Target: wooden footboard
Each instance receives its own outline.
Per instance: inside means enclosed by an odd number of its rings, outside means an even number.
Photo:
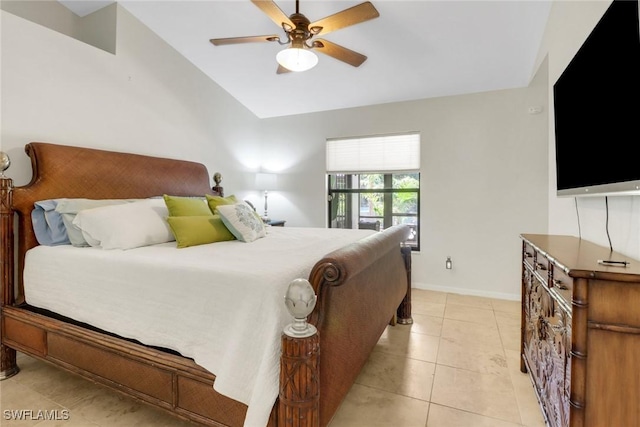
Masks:
[[[0,173],[0,242],[2,293],[1,298],[0,379],[17,374],[16,350],[56,365],[186,419],[208,426],[243,426],[247,406],[217,393],[212,387],[216,377],[189,359],[112,335],[30,307],[24,303],[21,275],[25,251],[36,245],[29,215],[35,201],[56,197],[122,198],[151,196],[162,192],[199,195],[209,187],[207,171],[200,164],[32,142],[26,150],[32,160],[34,178],[28,186],[13,189],[11,180]],[[327,425],[347,393],[390,320],[397,315],[400,323],[411,323],[410,282],[411,249],[402,246],[408,235],[408,227],[396,226],[328,254],[313,267],[309,279],[318,301],[308,321],[317,328],[318,333],[305,337],[292,337],[284,334],[281,367],[280,397],[271,414],[269,426],[314,427]],[[93,175],[95,163],[126,165],[126,172],[145,177],[155,174],[157,178],[149,189],[149,179],[131,179],[124,185],[92,180],[90,189],[84,188],[88,174]],[[14,245],[14,217],[17,213],[17,222],[17,252]],[[81,167],[70,166],[72,159],[82,159]],[[180,177],[157,174],[173,171]]]
[[[211,426],[242,426],[247,406],[217,393],[212,387],[216,377],[189,359],[157,349],[148,347],[75,324],[34,312],[25,307],[14,307],[4,306],[2,316],[2,345],[55,365],[132,397],[137,400],[171,412],[180,418]]]
[[[397,226],[333,252],[317,263],[310,275],[310,280],[318,296],[318,303],[310,318],[310,323],[314,324],[320,332],[321,355],[320,360],[320,425],[327,424],[344,398],[380,337],[401,304],[408,290],[407,274],[401,248],[408,235],[408,227]]]

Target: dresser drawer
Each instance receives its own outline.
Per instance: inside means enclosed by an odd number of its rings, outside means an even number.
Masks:
[[[629,259],[625,255],[611,251],[610,247],[601,246],[578,237],[529,234],[523,236],[522,312],[521,349],[522,354],[521,371],[529,372],[548,427],[575,427],[630,426],[639,427],[640,380],[637,356],[640,352],[640,260],[632,260],[625,268],[600,265],[598,259]],[[527,247],[535,249],[534,262],[526,261],[525,251]]]
[[[534,273],[535,271],[547,286],[548,284],[548,280],[550,264],[549,260],[540,252],[535,252]]]
[[[551,282],[549,286],[554,292],[557,296],[558,295],[570,308],[572,300],[573,284],[573,279],[566,274],[562,269],[552,264],[551,275]]]
[[[523,242],[523,262],[524,262],[532,267],[534,266],[534,262],[535,252],[536,252],[532,245],[527,242]]]

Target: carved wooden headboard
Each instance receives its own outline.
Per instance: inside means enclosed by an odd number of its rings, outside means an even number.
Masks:
[[[207,168],[202,164],[193,162],[110,151],[37,142],[31,142],[24,147],[31,160],[33,174],[31,182],[24,186],[14,188],[12,192],[12,208],[18,215],[17,244],[18,273],[22,271],[24,256],[27,250],[38,245],[31,221],[31,212],[36,201],[57,198],[84,198],[99,199],[144,198],[166,194],[190,196],[194,195],[217,194],[212,191]]]

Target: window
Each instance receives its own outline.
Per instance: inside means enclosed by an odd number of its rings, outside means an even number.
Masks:
[[[414,250],[419,250],[419,215],[420,197],[419,148],[420,144],[419,133],[397,135],[327,140],[328,211],[330,228],[360,228],[380,230],[399,224],[408,224],[411,228],[411,234],[408,242]]]

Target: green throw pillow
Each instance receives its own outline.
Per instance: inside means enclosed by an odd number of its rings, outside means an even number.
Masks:
[[[196,197],[170,196],[165,194],[163,197],[169,213],[169,217],[192,216],[203,216],[212,215],[207,204],[203,198]]]
[[[238,203],[238,201],[234,195],[231,195],[227,197],[216,196],[208,195],[207,193],[206,197],[209,208],[212,213],[216,215],[216,210],[218,206],[223,205],[232,205]]]
[[[210,243],[233,240],[235,239],[234,235],[228,230],[218,215],[207,215],[203,216],[169,216],[167,220],[176,240],[178,248],[182,248]]]

